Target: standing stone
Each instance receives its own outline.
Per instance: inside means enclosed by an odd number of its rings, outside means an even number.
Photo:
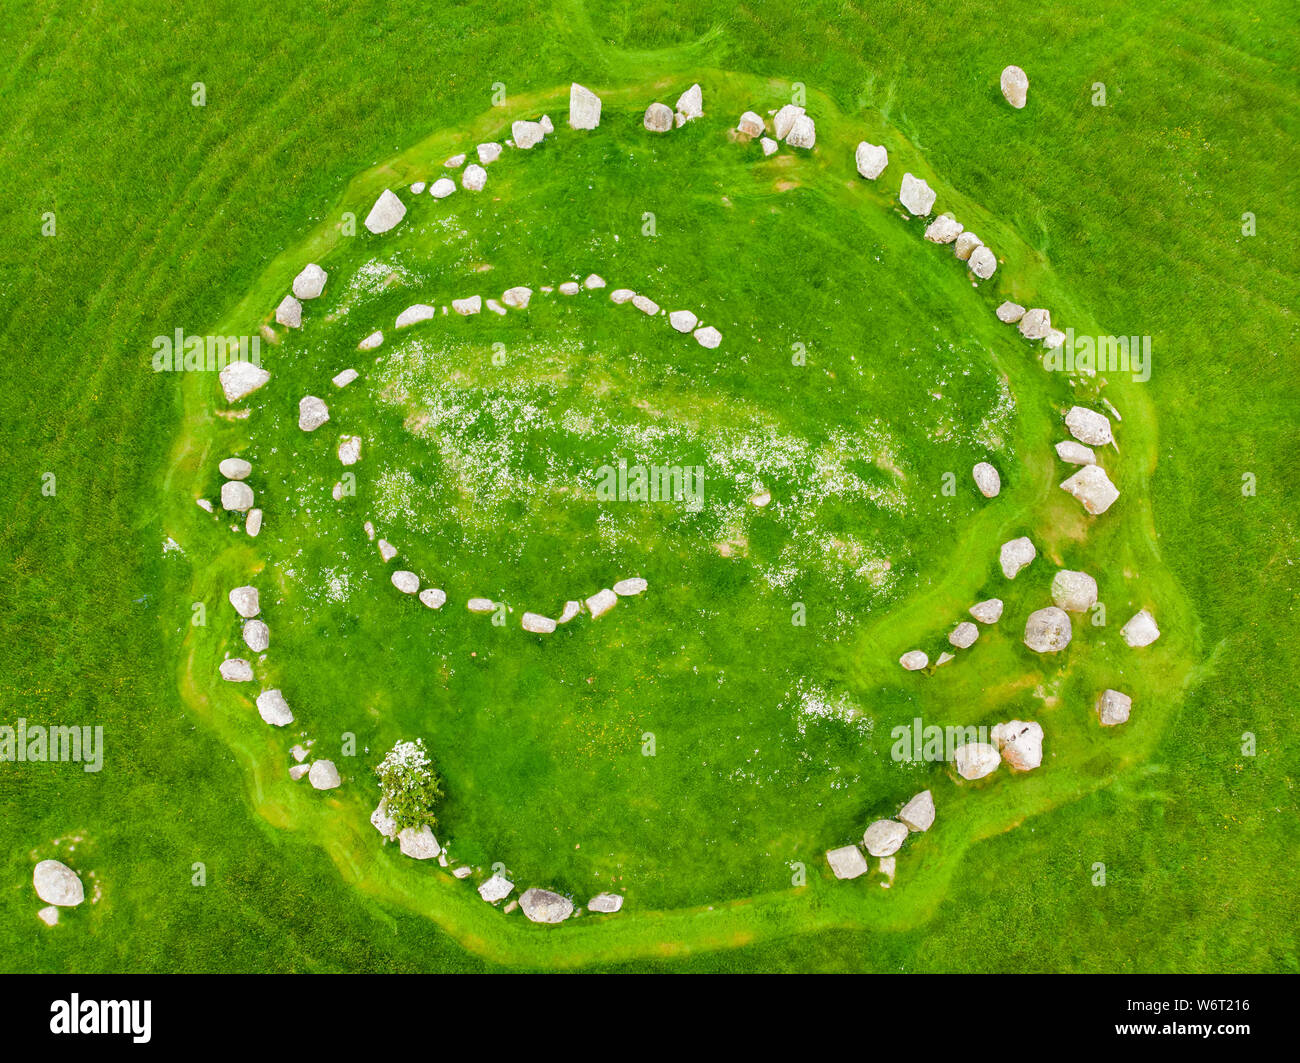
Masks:
[[[647,296],[638,294],[633,297],[632,304],[638,309],[649,316],[653,316],[659,314],[660,306]]]
[[[1159,638],[1161,634],[1152,614],[1146,610],[1141,610],[1130,619],[1121,630],[1121,635],[1128,646],[1135,648],[1141,648],[1151,644]]]
[[[413,304],[402,311],[395,320],[395,328],[402,329],[434,318],[437,312],[434,306],[426,304]]]
[[[75,907],[84,901],[84,889],[81,879],[71,868],[57,860],[48,859],[36,863],[33,873],[33,884],[38,897],[47,904],[62,907]]]
[[[445,199],[454,193],[456,187],[455,183],[451,178],[443,177],[432,183],[429,190],[432,197],[436,199]]]
[[[665,104],[658,102],[654,102],[646,109],[643,121],[644,127],[648,130],[654,132],[667,132],[673,128],[674,118],[672,109]]]
[[[972,468],[972,475],[975,482],[982,495],[987,498],[996,497],[1000,492],[1001,485],[999,473],[994,466],[986,462],[979,462]]]
[[[351,466],[357,463],[360,459],[361,454],[362,440],[360,436],[345,435],[340,438],[337,454],[340,461],[344,466]]]
[[[785,141],[789,146],[804,149],[811,149],[815,146],[816,138],[815,122],[811,117],[805,114],[797,117]]]
[[[903,205],[915,216],[926,216],[931,213],[936,196],[935,192],[926,181],[916,178],[909,172],[904,174],[902,181],[899,197]]]
[[[529,920],[535,923],[556,924],[568,918],[573,912],[573,903],[563,896],[547,890],[536,888],[529,888],[519,898],[520,907]]]
[[[476,151],[479,163],[485,167],[495,161],[500,157],[502,150],[501,144],[496,142],[491,142],[477,145]],[[545,132],[544,127],[538,126]]]
[[[245,360],[237,360],[227,364],[219,373],[219,380],[227,401],[234,402],[245,397],[265,385],[272,375],[260,367]]]
[[[880,857],[891,856],[899,850],[908,836],[909,830],[903,823],[894,820],[882,819],[871,823],[864,834],[863,844],[870,855]]]
[[[1064,650],[1070,643],[1072,636],[1071,622],[1068,613],[1054,605],[1038,610],[1031,614],[1026,623],[1024,642],[1026,646],[1038,653],[1055,653]]]
[[[223,680],[230,682],[251,682],[254,677],[252,667],[248,661],[241,658],[235,658],[222,661],[219,666],[219,672]]]
[[[969,781],[981,779],[995,771],[1001,763],[1001,757],[997,748],[991,744],[975,742],[962,745],[955,750],[954,763],[959,776]]]
[[[294,717],[280,689],[276,688],[262,692],[256,700],[257,709],[262,719],[268,724],[279,727],[285,726],[293,722]]]
[[[229,600],[239,616],[246,619],[256,617],[260,611],[259,596],[257,589],[251,586],[244,586],[236,588],[229,592]]]
[[[474,296],[452,300],[452,307],[455,312],[462,316],[471,316],[480,313],[482,308],[482,298],[478,294]]]
[[[1095,708],[1100,724],[1104,726],[1114,726],[1124,723],[1129,719],[1132,700],[1130,696],[1113,689],[1106,689],[1096,702]]]
[[[437,588],[427,588],[419,592],[418,599],[428,608],[436,610],[441,608],[445,603],[447,599],[445,591]]]
[[[827,860],[836,878],[841,880],[858,878],[868,871],[868,864],[860,849],[855,845],[848,845],[843,847],[831,850],[826,853]]]
[[[949,642],[955,647],[961,649],[969,648],[978,639],[978,629],[975,624],[968,622],[962,622],[949,634]]]
[[[991,731],[991,736],[1001,752],[1002,758],[1014,772],[1032,771],[1041,765],[1043,734],[1042,726],[1036,722],[1012,721],[995,725]]]
[[[1001,91],[1011,106],[1017,109],[1022,109],[1026,106],[1029,83],[1025,70],[1012,64],[1003,69],[1000,79]]]
[[[1120,493],[1101,466],[1093,464],[1083,466],[1059,486],[1079,500],[1089,514],[1098,515],[1105,513],[1118,498]]]
[[[759,142],[765,157],[770,156],[778,150],[779,145],[777,141],[768,137],[763,137]]]
[[[700,84],[694,84],[679,97],[676,106],[677,113],[681,115],[685,121],[690,121],[703,116],[702,91]]]
[[[1036,549],[1029,537],[1022,537],[1003,544],[1000,553],[1000,563],[1004,576],[1009,579],[1014,579],[1019,572],[1036,558]]]
[[[465,190],[475,192],[482,191],[486,184],[487,177],[486,170],[477,164],[470,164],[465,169],[462,176],[462,186]]]
[[[1081,442],[1090,446],[1103,446],[1112,442],[1113,437],[1109,419],[1098,412],[1076,405],[1069,410],[1065,417],[1065,425],[1074,437]]]
[[[639,577],[633,577],[616,582],[612,589],[618,597],[636,596],[644,593],[648,586],[647,580]]]
[[[326,790],[336,788],[341,785],[341,779],[338,770],[332,761],[326,760],[317,760],[311,764],[308,775],[310,784],[317,790]]]
[[[468,599],[466,604],[467,610],[476,614],[487,614],[496,611],[496,604],[491,598],[475,597]]]
[[[774,118],[774,131],[776,140],[780,141],[785,140],[793,128],[797,119],[805,114],[804,107],[792,104],[781,107]]]
[[[582,604],[579,600],[567,600],[557,621],[558,624],[566,624],[578,616],[581,610]]]
[[[329,420],[329,412],[326,403],[318,397],[308,395],[299,401],[299,429],[311,433]]]
[[[925,230],[924,237],[928,241],[943,245],[953,243],[962,235],[964,227],[949,214],[944,213],[936,217]]]
[[[502,302],[507,306],[517,309],[527,309],[531,298],[532,290],[525,286],[516,286],[505,291],[502,296]]]
[[[277,308],[275,318],[278,323],[289,328],[300,328],[302,320],[302,307],[300,302],[291,295],[286,295]]]
[[[999,320],[1004,323],[1015,323],[1021,320],[1025,313],[1025,308],[1011,301],[1005,301],[997,307],[996,314]]]
[[[751,137],[761,137],[765,131],[765,124],[763,118],[753,111],[747,111],[742,114],[737,127],[738,132]]]
[[[248,511],[245,529],[246,533],[251,537],[257,537],[261,530],[263,517],[263,511],[259,508],[255,508]]]
[[[1050,590],[1053,601],[1058,607],[1070,612],[1084,612],[1091,608],[1098,600],[1098,587],[1095,579],[1085,572],[1069,570],[1059,570],[1053,579]]]
[[[1025,312],[1019,322],[1018,328],[1024,338],[1029,339],[1043,339],[1051,327],[1050,312],[1041,308],[1034,308]]]
[[[392,229],[403,219],[407,208],[391,190],[385,189],[376,201],[364,222],[365,227],[373,234],[381,234]]]
[[[888,154],[885,147],[864,142],[858,144],[855,154],[855,163],[857,171],[862,177],[871,180],[878,178],[888,164]]]
[[[292,284],[293,295],[300,300],[308,300],[317,298],[322,294],[327,278],[327,273],[318,265],[310,262],[295,278]]]
[[[555,620],[536,613],[525,611],[521,619],[521,625],[522,629],[531,633],[547,634],[555,632],[557,624]]]
[[[993,598],[978,603],[970,608],[969,613],[978,621],[986,625],[996,623],[1002,615],[1004,606],[1002,600],[997,598]]]
[[[705,326],[696,330],[693,335],[699,345],[707,349],[715,349],[720,345],[721,339],[721,334],[714,326]]]
[[[599,124],[601,113],[601,101],[594,93],[577,83],[572,83],[570,94],[570,104],[569,123],[572,128],[580,130],[588,130],[596,128]]]
[[[914,832],[925,832],[932,826],[936,818],[935,807],[931,791],[927,789],[916,795],[906,803],[896,818]]]

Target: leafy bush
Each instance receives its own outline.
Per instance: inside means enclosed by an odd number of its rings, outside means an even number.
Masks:
[[[425,825],[436,826],[435,808],[442,794],[440,777],[433,769],[422,739],[411,741],[398,741],[374,770],[380,781],[383,808],[399,830]]]

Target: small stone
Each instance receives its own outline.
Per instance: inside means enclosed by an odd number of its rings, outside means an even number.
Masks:
[[[885,147],[864,142],[858,143],[855,154],[855,165],[858,173],[863,177],[870,180],[874,180],[879,177],[888,164],[888,153]]]
[[[37,915],[40,920],[47,926],[52,927],[58,924],[59,918],[59,909],[54,906],[48,906],[38,910]]]
[[[1106,689],[1096,702],[1095,708],[1100,724],[1104,726],[1114,726],[1124,723],[1129,719],[1132,701],[1131,697],[1114,689]]]
[[[521,626],[524,630],[532,633],[547,634],[555,632],[557,624],[556,620],[531,612],[525,612],[521,619]]]
[[[1025,70],[1012,64],[1003,69],[1000,78],[1000,85],[1003,95],[1014,108],[1021,109],[1026,106],[1029,83]]]
[[[308,300],[316,298],[322,294],[327,278],[327,273],[318,265],[310,262],[295,278],[292,284],[293,295],[300,300]]]
[[[559,288],[560,293],[564,295],[576,295],[581,291],[580,286],[577,282],[571,281],[560,283]]]
[[[345,387],[358,378],[359,374],[355,369],[350,368],[342,371],[332,378],[332,384],[336,387],[341,388]],[[378,333],[378,335],[382,338],[382,333]]]
[[[308,432],[314,431],[329,420],[329,413],[327,405],[320,398],[309,395],[300,400],[298,425],[301,430]]]
[[[904,174],[901,185],[899,197],[902,204],[915,216],[925,216],[931,213],[936,196],[935,192],[926,181],[916,178],[909,172]]]
[[[954,759],[956,770],[961,777],[969,781],[981,779],[996,771],[1001,762],[1001,757],[997,748],[990,744],[977,742],[964,744],[956,749]]]
[[[516,286],[505,291],[502,296],[502,301],[506,306],[517,309],[527,309],[531,298],[532,290],[525,286]]]
[[[420,583],[418,575],[408,570],[397,570],[392,573],[390,578],[393,585],[401,592],[407,594],[414,594],[418,592]]]
[[[223,680],[230,682],[251,682],[254,677],[251,664],[246,660],[239,658],[223,660],[219,666],[219,672]]]
[[[646,109],[643,121],[644,127],[648,130],[654,132],[667,132],[673,128],[674,120],[674,112],[665,104],[656,101]]]
[[[1051,606],[1033,612],[1027,620],[1024,637],[1024,642],[1026,646],[1038,653],[1055,653],[1064,650],[1070,643],[1072,636],[1071,622],[1068,614],[1057,606]]]
[[[606,281],[600,276],[594,273],[587,276],[583,282],[583,287],[589,290],[601,289],[606,287]]]
[[[680,310],[669,313],[670,326],[680,333],[687,333],[692,331],[698,323],[698,317],[692,312],[688,310]]]
[[[1098,600],[1098,587],[1095,579],[1084,571],[1060,570],[1053,578],[1050,591],[1054,603],[1060,608],[1070,612],[1084,612],[1092,608]]]
[[[898,814],[897,819],[914,832],[926,832],[933,824],[936,817],[934,801],[931,791],[927,789],[916,795],[902,808]]]
[[[1130,619],[1121,630],[1121,634],[1127,645],[1133,648],[1141,648],[1149,645],[1158,639],[1161,633],[1151,613],[1146,610],[1141,610]]]
[[[612,588],[615,594],[621,597],[636,596],[644,593],[648,586],[648,582],[643,578],[636,577],[622,580],[615,583]]]
[[[1055,443],[1056,453],[1061,460],[1075,465],[1092,465],[1097,463],[1094,451],[1080,443],[1070,440]]]
[[[493,142],[477,145],[476,151],[479,163],[486,166],[497,160],[500,156],[502,151],[501,143]]]
[[[966,261],[978,247],[982,246],[982,240],[972,231],[967,230],[962,232],[955,240],[954,253],[959,260]]]
[[[259,595],[257,589],[251,586],[241,586],[230,591],[228,597],[237,614],[245,619],[255,617],[260,613]]]
[[[1000,750],[1002,758],[1014,772],[1032,771],[1041,765],[1042,755],[1043,729],[1039,723],[1014,720],[996,725],[991,729],[990,735]]]
[[[302,319],[302,307],[300,302],[291,295],[286,295],[276,309],[275,318],[278,323],[289,328],[300,328]]]
[[[981,493],[987,498],[996,497],[1000,492],[1001,485],[1000,476],[996,468],[988,462],[980,462],[973,467],[972,471],[973,479]]]
[[[548,114],[543,116],[538,120],[538,124],[542,127],[543,131],[546,135],[551,135],[554,131],[553,123]]]
[[[246,533],[251,537],[257,537],[261,530],[263,518],[263,511],[259,508],[255,508],[248,511],[245,529]]]
[[[228,481],[222,485],[221,494],[221,503],[224,510],[231,512],[247,512],[254,504],[254,493],[248,485],[240,481]]]
[[[993,598],[978,603],[970,608],[969,613],[978,621],[986,625],[996,623],[1002,615],[1004,606],[1002,600],[997,598]]]
[[[581,602],[577,600],[568,600],[565,604],[557,621],[558,624],[566,624],[578,616],[581,610]]]
[[[1036,549],[1028,536],[1005,542],[1000,551],[1000,563],[1004,576],[1009,579],[1014,579],[1021,570],[1036,558]]]
[[[969,648],[977,640],[979,632],[975,624],[968,622],[961,622],[949,635],[949,643],[959,649]]]
[[[868,871],[868,863],[857,845],[847,845],[840,848],[831,850],[826,853],[827,860],[836,878],[841,880],[858,878]]]
[[[439,856],[441,848],[428,823],[418,827],[405,828],[398,832],[399,851],[412,859],[422,860],[433,859]]]
[[[218,467],[220,474],[230,480],[244,480],[251,474],[252,466],[247,460],[233,457],[221,460]]]
[[[872,823],[864,833],[863,844],[870,855],[880,857],[891,856],[900,849],[909,832],[904,824],[895,820],[881,819]]]
[[[763,137],[759,142],[765,157],[770,156],[778,150],[779,146],[777,141],[768,137]]]
[[[268,724],[279,727],[285,726],[293,722],[294,717],[280,689],[276,688],[262,692],[256,700],[257,709],[262,719]]]
[[[942,651],[934,663],[935,669],[943,666],[955,659],[955,655],[947,651]]]
[[[403,219],[407,208],[391,190],[385,189],[378,198],[363,223],[372,234],[381,234],[392,229]]]
[[[297,764],[290,767],[289,772],[289,776],[292,781],[296,782],[300,780],[309,773],[310,766],[305,764]]]
[[[340,461],[344,466],[350,466],[355,464],[360,460],[362,443],[361,437],[346,435],[340,438],[337,454]]]
[[[388,813],[385,803],[381,800],[380,805],[371,813],[370,822],[382,836],[390,840],[396,840],[398,832],[395,821]]]
[[[617,305],[621,305],[630,301],[637,296],[635,292],[629,289],[623,288],[619,288],[611,291],[610,296],[611,301]]]
[[[422,181],[418,181],[410,184],[410,191],[415,195],[421,195],[425,190],[426,186],[426,182]]]
[[[84,901],[84,889],[81,879],[71,868],[57,860],[47,859],[36,863],[33,873],[33,884],[38,897],[49,905],[60,907],[75,907]]]
[[[259,653],[265,651],[269,645],[269,627],[261,619],[250,619],[245,622],[242,628],[242,637],[249,649]]]
[[[331,760],[317,760],[312,763],[308,775],[311,786],[318,790],[326,790],[336,788],[341,785],[341,779],[338,770]]]
[[[465,164],[467,156],[463,153],[461,153],[448,158],[444,164],[445,167],[455,169]]]
[[[487,614],[496,611],[496,604],[491,598],[475,597],[468,600],[466,604],[468,612],[479,614]]]
[[[595,896],[588,902],[587,907],[590,912],[604,914],[611,914],[620,911],[623,904],[623,896],[614,893],[604,892]]]
[[[1120,493],[1101,466],[1093,464],[1083,466],[1059,486],[1077,499],[1089,514],[1098,515],[1105,513],[1119,497]]]
[[[805,114],[796,117],[794,123],[785,139],[788,146],[809,150],[815,146],[816,136],[815,123],[811,117]]]
[[[447,599],[445,591],[437,588],[430,587],[420,591],[418,596],[420,601],[428,608],[436,610],[441,608],[445,603]]]
[[[219,380],[227,401],[234,402],[245,397],[265,385],[270,378],[270,373],[248,361],[239,360],[228,363],[219,373]]]
[[[910,671],[915,671],[923,669],[927,667],[929,663],[928,656],[922,651],[918,650],[913,650],[903,654],[900,658],[900,663],[903,668]]]
[[[618,596],[613,590],[606,588],[589,597],[586,601],[587,610],[594,619],[601,617],[617,604]]]
[[[659,305],[645,295],[635,295],[631,301],[634,306],[649,316],[653,316],[658,314],[660,309]]]
[[[997,307],[996,314],[999,320],[1004,323],[1015,323],[1021,320],[1025,313],[1025,308],[1011,301],[1005,301]]]
[[[386,540],[382,538],[378,540],[377,545],[382,561],[386,563],[396,556],[397,552],[397,548]]]
[[[482,308],[482,300],[480,296],[476,295],[470,297],[452,300],[452,308],[458,314],[464,316],[471,316],[480,313]]]
[[[569,123],[572,128],[580,130],[588,130],[596,128],[599,124],[601,113],[601,100],[594,93],[577,83],[572,83],[570,93]]]
[[[436,199],[444,199],[453,194],[456,189],[456,184],[452,179],[443,177],[432,183],[429,190],[432,197]]]
[[[1045,348],[1050,349],[1058,349],[1064,344],[1066,337],[1065,333],[1054,327],[1048,330],[1042,341]]]

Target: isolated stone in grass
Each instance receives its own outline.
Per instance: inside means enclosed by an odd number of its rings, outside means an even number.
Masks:
[[[427,607],[433,609],[439,609],[445,604],[447,597],[445,591],[437,588],[427,588],[419,592],[419,600]]]
[[[586,599],[586,604],[588,611],[593,618],[599,618],[612,609],[617,603],[618,597],[612,589],[604,588]]]
[[[693,335],[699,345],[707,349],[715,349],[720,345],[721,339],[721,334],[714,326],[705,326],[696,330]]]
[[[486,184],[487,177],[486,170],[477,164],[470,163],[465,169],[462,175],[461,185],[465,190],[475,192],[482,191]]]
[[[996,623],[1000,618],[1003,612],[1003,603],[1001,599],[993,598],[978,603],[970,608],[969,613],[978,621],[986,625]]]
[[[516,286],[505,291],[502,296],[502,301],[506,306],[518,309],[527,309],[531,298],[532,290],[525,286]]]
[[[478,887],[479,896],[487,903],[494,904],[504,899],[514,888],[514,884],[497,872]]]
[[[566,295],[575,295],[579,293],[581,289],[579,283],[572,281],[560,283],[559,288],[560,293]]]
[[[977,640],[979,632],[975,624],[968,622],[960,622],[948,637],[950,644],[959,649],[969,648]]]
[[[401,830],[398,834],[399,849],[402,854],[414,859],[423,860],[436,858],[441,853],[441,848],[428,824],[417,827],[409,827]]]
[[[329,420],[329,411],[327,405],[318,397],[309,395],[301,399],[299,405],[299,429],[308,432],[314,431]]]
[[[899,197],[902,204],[915,216],[925,216],[930,214],[937,194],[924,180],[916,178],[910,172],[904,174],[901,185]]]
[[[1141,610],[1130,619],[1121,630],[1121,635],[1128,646],[1135,648],[1141,648],[1151,644],[1159,638],[1161,634],[1152,614],[1146,610]]]
[[[519,904],[526,917],[534,923],[554,924],[562,922],[573,913],[573,903],[563,896],[544,889],[530,888],[519,897]]]
[[[928,241],[943,245],[954,243],[963,233],[964,227],[949,214],[944,213],[938,216],[928,225],[924,233],[924,238]]]
[[[643,295],[636,295],[631,300],[633,305],[644,313],[650,316],[658,315],[660,309],[659,305],[648,297]]]
[[[572,83],[570,93],[569,125],[576,130],[589,130],[598,127],[601,115],[601,101],[597,95],[578,83]]]
[[[1106,416],[1090,409],[1076,405],[1069,410],[1065,417],[1065,425],[1072,435],[1082,443],[1092,446],[1103,446],[1112,442],[1113,436],[1109,420]]]
[[[308,775],[312,787],[318,790],[326,790],[336,788],[341,784],[341,779],[335,764],[329,760],[317,760],[311,764]]]
[[[1083,612],[1091,608],[1098,600],[1098,587],[1095,579],[1084,571],[1060,570],[1053,578],[1050,590],[1053,601],[1058,607],[1070,612]]]
[[[444,199],[453,194],[456,189],[455,183],[451,178],[442,177],[432,183],[429,190],[432,197],[436,199]]]
[[[1024,637],[1024,642],[1027,647],[1039,653],[1055,653],[1064,650],[1070,643],[1072,636],[1071,622],[1068,614],[1057,606],[1051,606],[1033,612],[1027,620]]]
[[[415,573],[408,570],[397,570],[392,573],[390,578],[393,585],[401,592],[407,594],[416,594],[419,589],[419,578]]]
[[[389,189],[385,189],[378,198],[364,221],[365,228],[373,234],[382,234],[392,229],[403,219],[407,209],[398,196]]]
[[[986,246],[981,245],[972,252],[968,262],[968,267],[975,276],[984,280],[991,278],[997,269],[997,259],[993,252]]]
[[[931,791],[927,789],[916,795],[903,806],[896,818],[913,832],[926,832],[933,824],[936,817],[934,801]]]
[[[797,119],[805,114],[805,110],[802,106],[787,104],[778,110],[773,122],[773,127],[776,140],[784,141],[793,129]]]
[[[1104,726],[1115,726],[1125,722],[1129,719],[1132,701],[1131,697],[1119,691],[1112,689],[1107,689],[1099,697],[1096,703],[1095,708],[1100,724]]]
[[[350,368],[342,371],[332,378],[332,383],[335,387],[342,388],[346,386],[358,378],[359,374],[355,369]]]
[[[452,308],[458,314],[464,316],[471,316],[480,313],[482,308],[482,300],[480,296],[474,294],[474,296],[452,300]]]
[[[682,116],[686,122],[703,116],[702,87],[698,84],[694,84],[681,95],[676,102],[676,112]]]
[[[555,620],[535,613],[525,611],[521,619],[521,627],[526,631],[533,633],[549,634],[555,631],[557,625]]]
[[[496,604],[491,598],[475,597],[468,600],[466,604],[467,610],[472,613],[481,614],[485,614],[494,612],[496,608]]]
[[[355,464],[360,460],[362,444],[361,437],[353,435],[345,435],[340,438],[337,452],[340,462],[345,466],[350,466]]]
[[[1000,476],[996,468],[988,462],[980,462],[973,467],[972,474],[975,484],[983,496],[987,498],[996,497],[1000,492],[1001,485]]]
[[[672,109],[660,102],[655,102],[647,107],[643,120],[644,127],[648,130],[654,132],[667,132],[673,128],[674,118]]]
[[[251,474],[252,464],[243,458],[230,457],[222,460],[219,464],[218,469],[222,476],[232,480],[244,480]]]
[[[602,892],[589,900],[587,907],[590,912],[604,914],[616,913],[621,910],[624,898],[618,894],[607,892]]]
[[[1015,323],[1021,320],[1025,313],[1025,308],[1011,301],[1005,301],[996,308],[996,314],[999,320],[1004,323]]]
[[[263,652],[269,647],[269,627],[261,619],[250,619],[245,622],[242,629],[242,637],[249,649],[255,652]]]
[[[1021,318],[1018,325],[1019,330],[1026,339],[1041,339],[1045,337],[1051,326],[1050,313],[1046,309],[1034,308],[1025,312]]]
[[[990,734],[1001,753],[1002,758],[1014,772],[1032,771],[1041,765],[1042,759],[1043,728],[1038,723],[1013,720],[993,726]]]
[[[256,702],[259,714],[266,723],[274,726],[283,727],[293,722],[294,717],[280,689],[276,688],[262,692],[258,697]]]
[[[376,330],[365,337],[358,343],[358,350],[370,350],[378,348],[382,344],[384,337],[382,330]],[[337,378],[335,380],[337,384]]]
[[[81,879],[71,868],[57,860],[47,859],[36,863],[33,873],[33,884],[38,897],[47,904],[59,907],[75,907],[84,901],[84,889]]]
[[[398,552],[396,547],[381,537],[378,541],[377,545],[382,561],[387,562],[391,560]]]
[[[231,603],[238,615],[246,619],[255,617],[260,613],[259,595],[258,590],[251,586],[241,586],[230,591],[228,596]]]
[[[923,669],[927,667],[929,663],[929,658],[922,650],[913,650],[905,653],[900,657],[900,663],[903,668],[910,671],[915,671]]]
[[[864,834],[863,844],[870,855],[880,857],[892,855],[899,850],[909,834],[908,828],[902,823],[894,820],[882,819],[871,823]]]
[[[815,146],[816,138],[815,123],[811,116],[805,114],[797,117],[785,140],[788,146],[809,150]]]
[[[327,278],[327,272],[315,263],[309,263],[295,278],[292,284],[293,295],[300,300],[308,300],[317,298],[322,294]]]
[[[415,304],[403,310],[397,317],[395,321],[395,327],[399,329],[432,319],[436,314],[436,308],[427,304]]]
[[[589,290],[600,289],[606,287],[606,281],[600,276],[594,273],[588,275],[583,282],[583,287]]]
[[[681,333],[691,332],[696,326],[699,318],[692,312],[688,310],[679,310],[669,313],[669,324],[677,331]]]
[[[777,141],[768,137],[763,137],[759,142],[765,157],[769,156],[777,151],[779,146]]]
[[[490,142],[477,145],[476,151],[479,163],[485,166],[490,164],[495,161],[500,157],[502,150],[501,144],[496,142]]]
[[[754,111],[745,111],[738,122],[737,131],[745,135],[752,137],[762,136],[765,131],[764,119]]]
[[[512,124],[511,135],[515,147],[524,150],[529,150],[544,139],[544,131],[539,123],[532,121],[516,121]]]
[[[1021,570],[1036,558],[1036,549],[1029,537],[1021,537],[1003,544],[1000,551],[1000,564],[1004,576],[1009,579],[1014,579]]]
[[[278,323],[289,328],[300,328],[302,320],[302,307],[300,302],[291,295],[286,295],[276,309],[275,318]]]
[[[220,372],[219,378],[223,391],[228,402],[234,402],[245,397],[265,385],[270,378],[271,374],[253,363],[243,360],[239,360],[228,363]]]
[[[969,781],[981,779],[996,771],[1001,762],[1001,757],[997,748],[991,744],[975,742],[962,745],[955,750],[954,764],[959,775]]]
[[[1093,515],[1104,514],[1118,498],[1120,493],[1111,481],[1103,468],[1098,465],[1085,465],[1059,486],[1080,501],[1087,512]]]
[[[245,530],[250,537],[257,537],[261,530],[263,518],[263,511],[259,508],[254,508],[249,511],[247,515]]]
[[[935,668],[941,667],[955,659],[955,655],[947,651],[942,651],[934,663]]]
[[[1070,440],[1058,442],[1055,446],[1056,453],[1060,459],[1068,463],[1079,465],[1089,465],[1096,464],[1096,458],[1093,450],[1075,441]]]
[[[577,600],[568,600],[565,604],[557,621],[558,624],[566,624],[576,617],[581,612],[581,602]]]
[[[47,906],[38,910],[37,915],[42,922],[49,927],[57,926],[59,919],[59,909],[54,906]]]
[[[1022,109],[1026,106],[1029,83],[1025,70],[1015,65],[1009,65],[1001,71],[1000,82],[1001,91],[1011,106],[1017,109]]]
[[[219,672],[223,680],[231,682],[248,682],[254,679],[252,667],[248,661],[241,658],[232,658],[221,662],[219,666]]]
[[[827,851],[826,856],[832,871],[837,879],[855,879],[868,871],[868,865],[866,860],[858,846],[854,844]]]
[[[635,577],[622,580],[615,583],[612,588],[615,594],[621,597],[636,596],[644,593],[648,586],[647,581],[643,578]]]
[[[508,313],[507,308],[495,299],[489,298],[485,300],[485,307],[491,312],[499,316],[504,316]]]
[[[858,144],[855,153],[855,164],[858,174],[867,179],[874,180],[879,177],[888,164],[888,153],[885,147],[864,142]]]

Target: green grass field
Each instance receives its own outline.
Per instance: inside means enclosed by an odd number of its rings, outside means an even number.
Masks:
[[[4,713],[0,721],[103,724],[106,767],[0,763],[3,970],[365,971],[467,970],[1294,971],[1295,753],[1290,749],[1297,278],[1286,237],[1295,228],[1296,36],[1282,4],[1236,16],[1204,4],[1062,12],[843,6],[678,9],[566,2],[516,19],[481,5],[400,17],[357,3],[319,17],[167,15],[165,51],[149,4],[115,17],[66,9],[12,15],[4,33],[2,258],[9,383],[0,402],[9,431]],[[225,419],[214,374],[152,373],[154,335],[256,333],[307,260],[331,273],[301,329],[264,348],[273,381]],[[384,847],[366,819],[378,796],[370,769],[396,739],[423,736],[446,783],[438,837],[477,871],[468,883]],[[1039,719],[1049,736],[1041,770],[960,786],[942,766],[892,762],[890,730],[918,716],[940,725]],[[1152,336],[1152,380],[1069,380],[991,311],[1003,298],[1042,307],[1080,333]],[[1102,458],[1123,494],[1110,514],[1091,520],[1055,485],[1072,471],[1051,456],[1064,408],[1105,397],[1123,412],[1119,453]],[[833,880],[822,855],[929,786],[939,821],[900,852],[897,883]],[[300,720],[271,730],[215,665],[243,648],[224,592],[259,583],[273,640],[258,680],[284,689]],[[1110,618],[1046,660],[1019,641],[1058,564],[1095,574]],[[705,507],[601,505],[584,493],[596,465],[620,459],[707,467]],[[499,860],[519,886],[627,894],[623,913],[541,928],[482,903],[472,889]],[[1002,261],[982,286],[895,207],[902,172],[918,173]],[[407,185],[442,175],[441,160],[547,111],[558,130],[532,152],[505,151],[480,194],[410,197]],[[725,341],[713,352],[597,292],[565,297],[535,290],[592,272],[719,325]],[[818,148],[773,155],[727,137],[741,111],[777,108],[804,84]],[[32,861],[68,852],[99,894],[51,929],[35,919]],[[542,640],[518,630],[522,608],[548,613],[625,575],[647,576],[651,591]],[[218,459],[245,455],[267,524],[255,541],[193,504],[219,493]],[[898,654],[919,644],[933,657],[969,604],[998,594],[1007,613],[955,662],[929,677],[899,670]],[[530,285],[529,311],[443,318],[394,333],[402,308]],[[288,746],[305,736],[340,765],[345,785],[327,795],[288,780]],[[657,139],[640,126],[646,103],[672,100],[695,80],[705,88],[705,118]],[[412,208],[387,236],[340,234],[388,186]],[[365,436],[355,497],[331,500],[339,433]],[[397,564],[428,575],[451,599],[433,614],[388,584]],[[605,100],[600,129],[580,134],[564,126],[571,79]],[[1091,700],[1111,684],[1134,695],[1134,719],[1112,733],[1096,727]],[[1012,584],[997,569],[998,544],[1030,533],[1041,557]],[[1118,625],[1143,606],[1158,615],[1164,637],[1144,651],[1123,646]],[[1013,61],[1030,72],[1029,107],[1017,113],[1000,98],[996,74]],[[891,164],[876,183],[855,176],[852,149],[862,139],[888,146]],[[308,437],[296,428],[297,400],[308,392],[327,398],[332,422]],[[1004,472],[998,499],[979,498],[968,469],[986,457]],[[504,629],[463,610],[474,594],[511,603]],[[369,518],[402,554],[385,567],[361,527]],[[328,378],[350,365],[363,377],[340,393]],[[387,337],[376,353],[354,349],[376,327]]]

